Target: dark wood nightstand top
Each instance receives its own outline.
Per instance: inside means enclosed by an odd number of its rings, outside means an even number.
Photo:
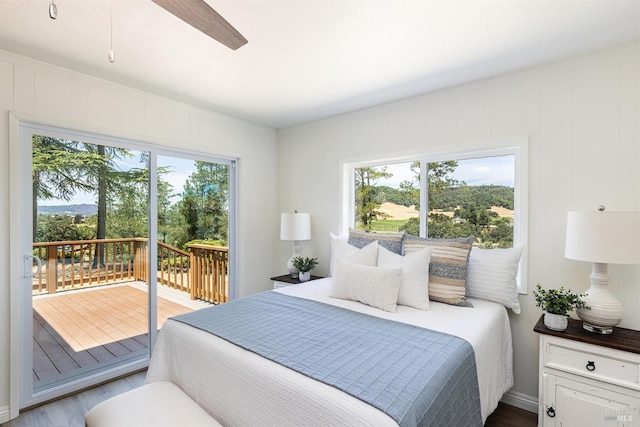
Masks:
[[[287,275],[283,275],[275,277],[271,277],[270,280],[282,282],[292,284],[298,284],[303,283],[297,278],[298,277],[294,278],[289,274],[285,274]],[[310,277],[310,281],[324,278],[325,277],[311,275]]]
[[[554,331],[546,328],[544,324],[544,313],[534,327],[534,331],[539,333],[606,347],[630,352],[640,354],[640,331],[617,327],[614,327],[613,333],[609,335],[605,335],[589,332],[582,327],[582,321],[569,319],[568,328],[564,331]]]

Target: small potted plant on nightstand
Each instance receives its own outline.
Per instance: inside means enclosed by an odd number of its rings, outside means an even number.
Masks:
[[[545,310],[544,321],[545,326],[549,329],[559,331],[565,331],[568,325],[568,313],[574,309],[582,308],[589,309],[584,300],[585,294],[575,294],[570,291],[563,288],[546,290],[542,288],[540,284],[537,284],[537,291],[533,291],[536,301],[536,306]]]
[[[302,283],[310,280],[310,273],[313,268],[318,264],[318,259],[316,258],[297,256],[292,259],[293,266],[299,270],[299,279]]]

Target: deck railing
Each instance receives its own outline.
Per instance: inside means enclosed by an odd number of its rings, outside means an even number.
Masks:
[[[33,277],[33,295],[51,293],[114,283],[121,283],[131,281],[147,281],[148,270],[147,266],[148,252],[147,238],[127,238],[125,239],[100,239],[77,241],[41,242],[33,244],[34,255],[42,260],[42,269]],[[228,302],[228,248],[198,244],[189,245],[190,252],[183,251],[162,242],[158,242],[157,282],[161,284],[180,291],[189,293],[192,299],[199,299],[214,303]]]
[[[198,244],[188,245],[191,255],[191,266],[190,271],[191,289],[191,295],[192,299],[201,299],[215,303],[223,303],[228,301],[229,292],[228,285],[228,248]]]

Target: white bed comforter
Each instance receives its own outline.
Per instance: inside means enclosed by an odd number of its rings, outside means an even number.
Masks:
[[[208,333],[169,319],[164,325],[153,351],[146,381],[169,380],[178,385],[201,406],[225,426],[397,426],[396,422],[379,410],[339,390],[284,367]],[[452,334],[464,338],[473,346],[475,352],[483,421],[495,409],[503,394],[513,385],[512,360],[512,345],[508,315],[504,307],[495,303],[472,299],[473,309],[446,305],[432,302],[430,311],[422,311],[399,305],[396,313],[390,313],[355,302],[335,299],[328,296],[331,278],[327,278],[276,290],[286,294],[315,300],[361,312]]]

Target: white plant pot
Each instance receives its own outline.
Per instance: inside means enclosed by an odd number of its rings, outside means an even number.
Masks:
[[[567,329],[568,323],[568,319],[566,316],[545,312],[544,319],[544,323],[547,328],[551,330],[558,331],[563,331]]]
[[[305,282],[310,280],[311,273],[308,271],[306,272],[299,272],[299,279],[301,282]]]

